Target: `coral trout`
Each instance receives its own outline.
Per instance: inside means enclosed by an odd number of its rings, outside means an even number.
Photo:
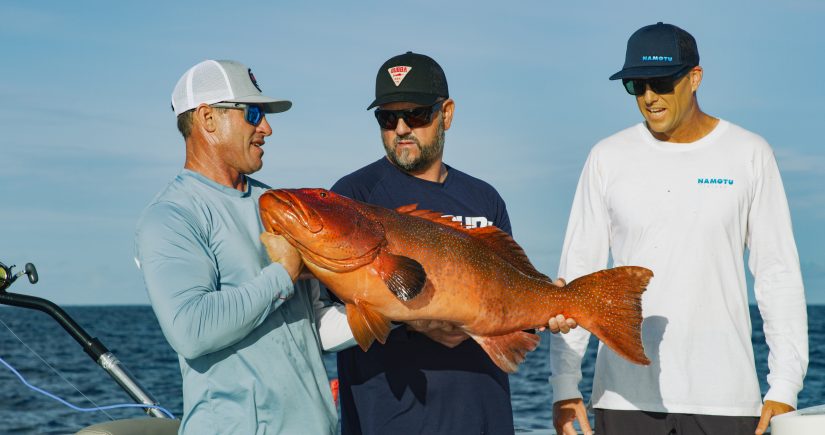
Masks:
[[[356,201],[323,189],[281,189],[268,191],[260,197],[260,214],[266,231],[283,236],[299,251],[306,267],[345,304],[349,324],[360,347],[366,351],[375,339],[383,344],[390,330],[392,321],[439,320],[453,323],[475,340],[502,370],[514,373],[527,354],[538,346],[539,336],[524,330],[545,326],[551,317],[561,314],[574,319],[620,355],[636,364],[649,364],[641,342],[641,297],[653,273],[644,267],[628,266],[603,270],[574,280],[560,288],[533,266],[520,246],[506,233],[493,226],[469,229],[436,212],[418,209],[414,204],[393,210]]]

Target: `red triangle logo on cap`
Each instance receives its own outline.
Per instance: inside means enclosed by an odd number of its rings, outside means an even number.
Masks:
[[[395,66],[388,69],[388,72],[396,86],[399,86],[409,72],[411,71],[412,67],[408,66]]]

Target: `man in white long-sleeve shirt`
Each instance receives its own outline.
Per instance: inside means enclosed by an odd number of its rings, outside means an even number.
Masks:
[[[804,292],[786,196],[772,149],[764,139],[727,121],[709,116],[700,110],[696,96],[703,74],[694,37],[674,25],[660,23],[641,28],[629,38],[624,68],[609,79],[621,79],[628,93],[634,96],[645,121],[607,138],[594,146],[583,169],[572,206],[558,275],[570,280],[607,266],[611,255],[614,266],[637,265],[650,268],[655,274],[643,298],[643,342],[651,364],[646,367],[630,364],[602,345],[599,350],[591,400],[598,434],[760,434],[766,430],[771,417],[794,409],[808,364],[807,320]],[[591,433],[578,383],[581,379],[581,362],[590,334],[579,329],[564,336],[551,336],[551,355],[554,425],[559,433],[573,434],[573,420],[578,420],[585,433]],[[763,405],[753,355],[744,259],[746,247],[749,251],[748,265],[755,278],[754,291],[764,323],[765,336],[770,349],[768,389]]]
[[[179,356],[183,385],[183,413],[180,434],[336,434],[338,419],[321,355],[322,350],[336,350],[354,343],[342,308],[330,308],[320,303],[318,281],[301,280],[294,284],[302,265],[297,252],[283,238],[270,235],[265,247],[259,238],[263,230],[259,217],[258,198],[269,187],[248,176],[262,168],[263,145],[272,130],[264,114],[287,111],[292,103],[263,96],[250,69],[236,61],[208,60],[194,66],[181,77],[172,94],[172,105],[187,147],[184,168],[143,211],[136,230],[136,259],[143,273],[150,300],[165,337]]]

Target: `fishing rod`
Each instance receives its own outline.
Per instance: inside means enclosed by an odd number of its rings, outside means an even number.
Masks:
[[[162,411],[156,399],[144,389],[123,364],[96,338],[91,336],[81,327],[60,307],[47,299],[5,291],[20,277],[26,275],[31,284],[36,284],[39,278],[35,266],[31,263],[27,263],[22,270],[16,273],[12,271],[15,265],[7,266],[0,261],[0,304],[38,310],[47,314],[55,320],[76,340],[91,359],[105,370],[132,398],[137,404],[146,405],[145,412],[152,417],[161,418],[174,418]]]

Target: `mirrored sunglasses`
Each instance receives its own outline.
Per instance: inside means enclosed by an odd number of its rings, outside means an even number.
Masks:
[[[242,110],[244,111],[244,118],[247,123],[257,127],[263,119],[265,115],[262,107],[258,105],[253,105],[242,103],[217,103],[209,105],[212,107]]]
[[[382,129],[391,130],[396,129],[399,119],[403,119],[406,125],[411,128],[417,128],[425,126],[431,123],[433,116],[441,107],[443,102],[439,102],[431,106],[416,107],[409,109],[397,110],[375,109],[374,114],[379,125]]]

